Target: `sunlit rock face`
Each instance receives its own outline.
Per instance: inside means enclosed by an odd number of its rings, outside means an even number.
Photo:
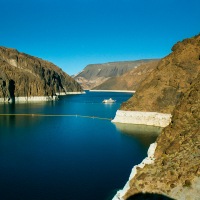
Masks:
[[[0,47],[0,98],[3,98],[3,101],[7,101],[10,99],[21,97],[25,97],[29,99],[29,97],[41,96],[45,97],[47,96],[52,97],[56,94],[68,92],[78,92],[82,91],[81,86],[73,79],[59,68],[53,64],[47,61],[22,53],[21,53],[14,49],[4,48],[6,47]]]
[[[157,145],[154,154],[153,152],[154,162],[144,166],[143,168],[137,168],[137,172],[134,176],[128,183],[128,188],[125,192],[121,192],[118,199],[127,199],[137,193],[151,193],[164,194],[164,195],[174,199],[190,199],[195,200],[199,199],[200,193],[200,189],[199,185],[200,181],[200,110],[200,35],[194,36],[196,37],[179,42],[172,48],[173,52],[161,61],[157,69],[151,75],[141,86],[133,98],[123,105],[121,109],[146,112],[153,112],[168,113],[172,115],[170,124],[162,130],[156,141]]]
[[[200,154],[200,109],[200,74],[193,82],[189,90],[184,95],[176,107],[173,113],[172,121],[169,126],[166,127],[159,136],[157,140],[157,147],[154,154],[155,160],[153,165],[147,165],[142,169],[137,171],[137,175],[130,182],[130,190],[126,193],[125,198],[139,192],[148,192],[165,194],[176,199],[198,199],[200,194],[199,181],[200,183],[200,162],[199,158]]]
[[[104,82],[93,89],[100,90],[132,90],[137,91],[137,90],[140,85],[149,75],[153,70],[157,67],[159,60],[155,59],[156,60],[148,60],[148,62],[137,64],[139,65],[121,75],[109,78]]]
[[[133,97],[128,101],[122,105],[121,110],[136,111],[158,112],[170,114],[180,100],[182,96],[190,87],[193,81],[197,76],[200,71],[200,34],[192,38],[183,40],[182,42],[179,42],[173,46],[172,50],[173,52],[161,60],[158,65],[156,69],[152,71],[149,75],[142,83],[137,90]]]
[[[127,72],[130,72],[130,70],[135,69],[139,66],[145,64],[152,63],[153,61],[157,62],[157,59],[145,59],[141,60],[129,61],[102,63],[104,64],[90,64],[85,67],[82,72],[74,76],[75,80],[80,83],[83,88],[89,90],[87,89],[108,90],[134,90],[130,83],[122,83],[118,84],[119,80],[114,78],[119,77],[120,77]],[[143,74],[144,74],[152,68],[147,66],[143,68]],[[140,70],[136,72],[140,78],[142,77],[140,73],[142,72]],[[125,80],[129,79],[131,78],[125,78],[127,79]]]

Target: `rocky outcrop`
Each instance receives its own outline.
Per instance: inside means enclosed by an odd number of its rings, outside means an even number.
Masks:
[[[187,39],[177,43],[173,48],[173,52],[161,61],[157,68],[141,86],[134,97],[125,104],[124,104],[122,108],[126,109],[146,111],[155,111],[171,113],[172,117],[170,124],[165,128],[163,130],[156,140],[157,146],[153,155],[154,161],[143,166],[136,167],[137,171],[128,183],[128,189],[119,192],[117,198],[122,200],[127,199],[133,195],[139,193],[156,193],[165,195],[175,199],[195,200],[199,199],[200,193],[199,183],[200,183],[200,124],[200,41],[200,34],[190,39]]]
[[[94,88],[94,89],[99,90],[132,90],[136,91],[140,85],[149,75],[153,70],[157,67],[159,60],[153,60],[155,61],[150,61],[146,63],[140,65],[131,70],[130,70],[122,75],[115,77],[110,78],[101,84]]]
[[[81,92],[82,90],[81,86],[73,79],[59,68],[53,64],[47,61],[22,53],[18,52],[17,50],[3,47],[0,47],[0,97],[2,101],[14,100],[15,98],[24,97],[28,99],[31,98],[40,96],[41,97],[49,97],[49,99],[53,98],[56,94],[70,92]]]
[[[84,70],[74,77],[77,82],[79,82],[84,89],[91,89],[97,86],[110,79],[111,78],[121,76],[121,75],[142,64],[151,62],[154,59],[145,59],[143,60],[130,61],[120,62],[112,62],[101,64],[91,64],[85,67]],[[114,89],[118,89],[118,87],[116,88],[111,88]],[[105,88],[100,88],[103,89]]]
[[[183,40],[182,42],[179,42],[172,47],[173,52],[166,57],[160,61],[156,69],[145,79],[137,90],[133,98],[128,101],[122,105],[121,109],[123,110],[144,111],[151,112],[172,113],[176,105],[179,101],[182,96],[190,87],[192,82],[197,76],[200,71],[200,35],[199,35],[192,38]]]
[[[200,90],[199,92],[200,84],[200,73],[189,90],[185,94],[181,99],[173,113],[172,121],[168,127],[164,129],[157,139],[157,147],[154,154],[155,160],[153,165],[147,165],[142,169],[138,168],[137,175],[129,182],[130,188],[126,194],[124,199],[133,194],[140,192],[162,193],[176,199],[199,199],[200,194],[200,190],[197,183],[200,183],[200,159],[199,161],[200,153]]]

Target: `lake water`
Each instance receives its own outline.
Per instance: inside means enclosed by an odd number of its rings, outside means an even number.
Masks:
[[[94,118],[84,118],[77,116],[57,116],[59,115],[73,115],[96,116],[103,118],[114,118],[115,114],[121,103],[131,97],[133,94],[125,93],[109,93],[87,92],[86,94],[80,95],[71,95],[60,97],[59,101],[40,103],[10,104],[4,104],[0,105],[0,113],[25,114],[47,114],[56,116],[0,116],[0,199],[5,200],[102,200],[111,199],[117,190],[123,187],[127,181],[133,165],[140,163],[142,159],[146,156],[147,149],[150,143],[154,142],[156,137],[155,133],[160,130],[141,126],[126,126],[122,125],[117,127],[109,120],[105,120]],[[113,104],[103,104],[101,100],[112,97],[118,101]]]

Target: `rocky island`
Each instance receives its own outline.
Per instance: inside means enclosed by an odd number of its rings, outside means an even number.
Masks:
[[[0,47],[0,102],[23,101],[43,101],[54,100],[58,95],[70,93],[80,93],[83,91],[80,85],[72,78],[55,65],[47,61],[19,52],[15,49]]]
[[[153,193],[161,194],[174,199],[190,199],[197,200],[200,196],[200,190],[199,188],[200,180],[200,95],[200,35],[179,42],[173,46],[171,54],[161,60],[157,66],[146,79],[142,83],[133,97],[122,105],[120,109],[122,113],[116,115],[115,122],[127,123],[127,118],[121,115],[128,116],[129,120],[128,123],[135,123],[139,115],[151,115],[148,119],[143,121],[144,125],[150,120],[157,121],[159,117],[154,117],[157,115],[168,115],[169,117],[164,129],[158,137],[155,143],[150,146],[148,153],[148,157],[142,161],[142,163],[134,167],[129,180],[123,190],[119,191],[113,199],[116,200],[134,199],[134,196],[140,193]],[[129,112],[132,112],[131,116]]]

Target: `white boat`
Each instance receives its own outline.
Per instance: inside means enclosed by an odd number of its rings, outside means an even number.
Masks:
[[[107,99],[105,99],[104,98],[103,103],[113,103],[117,101],[115,100],[114,100],[111,98]]]

